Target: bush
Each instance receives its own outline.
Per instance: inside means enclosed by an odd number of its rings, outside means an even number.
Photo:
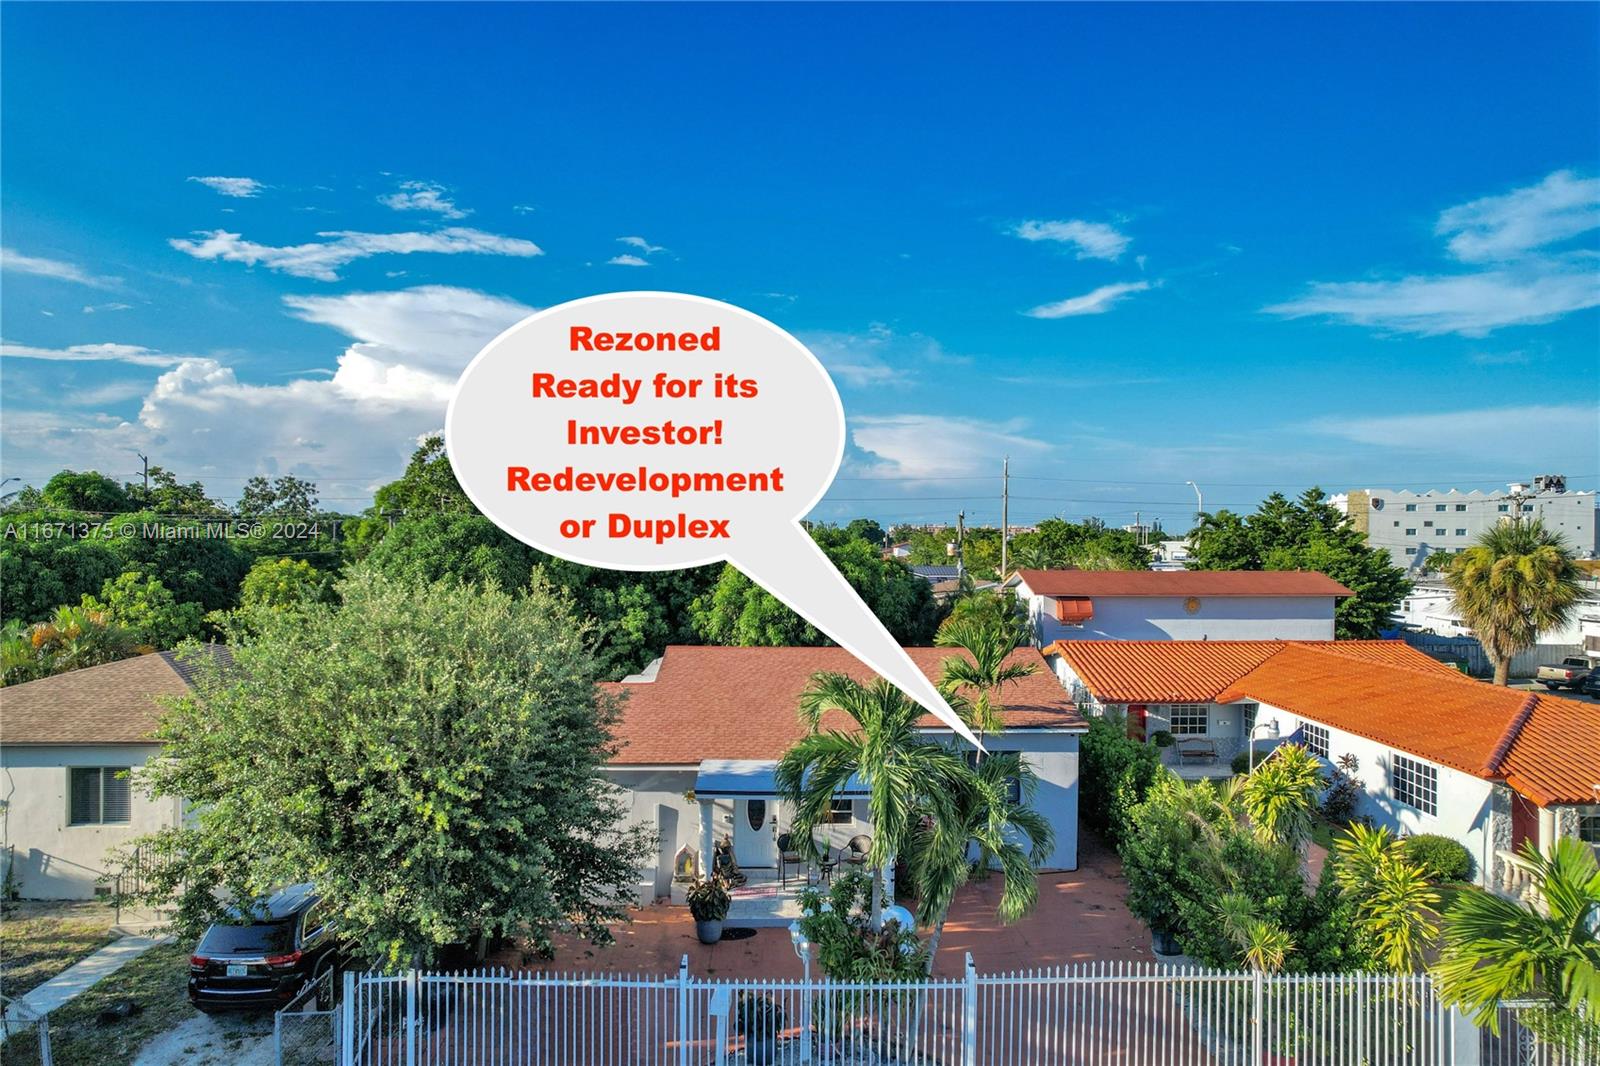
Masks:
[[[1341,828],[1350,823],[1363,792],[1362,782],[1355,774],[1360,765],[1354,755],[1347,753],[1337,758],[1331,782],[1322,802],[1321,808],[1323,817],[1336,828]]]
[[[1174,745],[1174,736],[1170,731],[1164,730],[1157,730],[1151,734],[1150,741],[1158,748],[1166,748]]]
[[[1230,764],[1232,772],[1236,775],[1241,775],[1246,774],[1250,771],[1251,761],[1250,751],[1246,750],[1235,755],[1232,759]]]
[[[1403,839],[1405,857],[1422,869],[1429,880],[1438,882],[1467,880],[1471,874],[1473,865],[1471,854],[1464,846],[1452,838],[1434,834],[1421,834]]]
[[[1129,809],[1143,801],[1150,786],[1164,772],[1157,749],[1127,737],[1124,718],[1116,715],[1088,716],[1089,729],[1081,744],[1081,817],[1086,824],[1114,846],[1119,845],[1129,831]]]
[[[735,1012],[735,1027],[738,1034],[759,1040],[769,1040],[785,1026],[785,1014],[778,1002],[768,995],[747,992],[741,994]]]

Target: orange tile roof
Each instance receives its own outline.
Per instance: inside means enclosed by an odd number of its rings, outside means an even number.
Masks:
[[[1353,595],[1351,590],[1323,574],[1310,571],[1135,571],[1035,570],[1023,569],[1016,572],[1033,593],[1046,596],[1129,597],[1173,596],[1258,596],[1262,597],[1317,596],[1343,597]]]
[[[610,684],[605,687],[626,697],[615,734],[621,748],[614,765],[693,765],[708,757],[731,759],[777,759],[806,732],[798,716],[799,698],[811,676],[818,671],[842,672],[863,680],[876,676],[845,650],[835,647],[746,648],[673,645],[666,650],[654,681]],[[1011,661],[1033,662],[1036,672],[1004,691],[1006,728],[1086,728],[1070,696],[1058,682],[1036,649],[1017,649]],[[937,680],[943,660],[959,652],[945,648],[906,648],[912,659],[929,677]],[[843,714],[831,713],[823,718],[824,729],[850,729],[853,723]],[[924,727],[941,726],[930,714],[921,720]]]
[[[1591,804],[1600,802],[1600,705],[1536,692],[1531,713],[1514,738],[1497,768],[1509,785],[1542,806],[1557,804]]]
[[[1060,640],[1045,649],[1045,654],[1060,654],[1101,702],[1209,702],[1234,681],[1292,644],[1365,661],[1388,662],[1418,669],[1456,673],[1453,669],[1398,641],[1165,641]]]

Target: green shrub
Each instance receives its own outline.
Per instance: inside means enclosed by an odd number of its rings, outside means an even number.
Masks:
[[[1086,824],[1114,846],[1120,844],[1128,832],[1130,809],[1143,801],[1150,786],[1163,772],[1158,749],[1127,737],[1124,717],[1117,715],[1092,716],[1088,716],[1089,728],[1081,743],[1080,788],[1081,817]]]
[[[1157,730],[1151,734],[1150,740],[1157,748],[1165,748],[1174,745],[1174,736],[1170,731],[1164,730]]]
[[[1246,774],[1250,771],[1251,759],[1250,752],[1246,750],[1235,755],[1232,759],[1230,764],[1232,772],[1236,775],[1241,775]]]
[[[1421,868],[1429,880],[1438,882],[1467,880],[1472,872],[1473,864],[1471,855],[1464,846],[1452,838],[1435,834],[1421,834],[1403,839],[1405,857]]]

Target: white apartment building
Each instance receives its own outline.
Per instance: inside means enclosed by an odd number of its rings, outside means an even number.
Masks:
[[[1471,544],[1476,537],[1496,524],[1516,517],[1541,519],[1546,527],[1561,534],[1581,559],[1600,556],[1600,514],[1595,491],[1568,491],[1562,475],[1541,475],[1528,484],[1511,484],[1505,492],[1428,491],[1419,493],[1404,490],[1362,489],[1332,497],[1330,502],[1345,511],[1356,528],[1366,533],[1370,544],[1388,551],[1396,565],[1409,570],[1420,570],[1427,557],[1438,551],[1458,552]]]

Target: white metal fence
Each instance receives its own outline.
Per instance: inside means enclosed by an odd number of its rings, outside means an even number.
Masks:
[[[1600,1064],[1600,1049],[1571,1034],[1540,1041],[1515,1004],[1503,1009],[1498,1035],[1480,1030],[1439,1002],[1428,975],[1264,975],[1129,963],[1102,963],[990,975],[977,975],[969,955],[965,977],[903,984],[702,979],[689,975],[686,957],[676,977],[491,972],[345,975],[339,1062],[349,1066],[740,1066],[749,1063],[886,1066],[915,1063],[961,1066],[1568,1066]]]

